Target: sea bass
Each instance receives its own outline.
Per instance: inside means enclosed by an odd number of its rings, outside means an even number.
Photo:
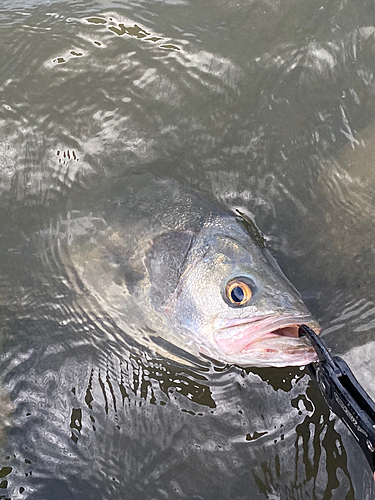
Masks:
[[[263,239],[252,221],[243,214],[233,215],[220,209],[194,192],[184,189],[174,181],[159,179],[148,173],[130,173],[104,191],[89,203],[96,209],[83,217],[82,210],[70,211],[68,223],[68,251],[81,281],[113,317],[133,324],[141,317],[147,319],[148,326],[169,342],[195,354],[202,354],[219,361],[245,366],[301,366],[316,360],[315,352],[306,339],[298,337],[298,325],[305,324],[316,330],[317,325],[295,289],[282,273],[265,247]]]

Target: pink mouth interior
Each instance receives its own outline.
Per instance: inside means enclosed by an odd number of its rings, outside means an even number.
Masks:
[[[248,323],[237,323],[237,325],[233,322],[225,328],[216,331],[215,338],[217,344],[222,351],[228,355],[235,355],[240,353],[248,352],[261,347],[262,341],[274,339],[279,341],[283,338],[289,338],[298,339],[299,335],[299,328],[302,323],[288,323],[286,319],[277,321],[272,318],[268,318],[258,321],[251,321]],[[275,345],[276,350],[283,348],[278,341],[278,346]],[[297,347],[299,343],[290,344],[290,348]],[[309,322],[312,328],[316,331],[317,325],[313,325]],[[272,329],[272,326],[277,326],[277,322],[281,327]],[[305,340],[301,341],[301,346],[305,344]]]
[[[292,325],[290,326],[289,326],[277,329],[271,332],[270,333],[274,335],[278,335],[280,336],[298,338],[299,336],[298,332],[299,328],[300,325]]]

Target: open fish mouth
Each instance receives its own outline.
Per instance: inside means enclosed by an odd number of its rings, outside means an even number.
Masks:
[[[238,359],[242,364],[249,358],[249,363],[258,360],[260,365],[281,366],[298,366],[307,364],[317,360],[317,356],[314,349],[305,337],[299,338],[298,333],[300,325],[305,324],[319,334],[320,326],[308,316],[302,316],[298,317],[294,315],[280,317],[272,316],[249,319],[239,319],[231,320],[214,332],[214,338],[217,345],[228,359]]]

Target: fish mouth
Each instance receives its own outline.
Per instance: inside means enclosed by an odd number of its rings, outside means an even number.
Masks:
[[[228,360],[234,361],[238,360],[242,365],[247,363],[254,366],[302,366],[317,360],[317,355],[313,347],[305,337],[299,337],[299,327],[304,323],[318,334],[322,328],[310,317],[305,315],[301,316],[291,315],[281,317],[271,316],[249,319],[238,319],[230,320],[214,332],[214,339],[218,347]]]

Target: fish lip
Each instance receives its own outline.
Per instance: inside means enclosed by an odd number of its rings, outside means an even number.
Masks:
[[[312,316],[294,314],[294,315],[277,316],[273,315],[251,318],[239,318],[227,321],[224,326],[214,331],[214,338],[216,343],[225,354],[230,356],[249,353],[258,348],[257,344],[266,339],[285,337],[291,337],[297,340],[293,342],[298,343],[299,336],[298,330],[301,325],[305,324],[319,334],[321,329],[317,322],[313,320]],[[251,329],[250,334],[243,334],[245,328],[245,332]],[[224,340],[229,338],[227,345]],[[307,343],[304,339],[301,343]]]

